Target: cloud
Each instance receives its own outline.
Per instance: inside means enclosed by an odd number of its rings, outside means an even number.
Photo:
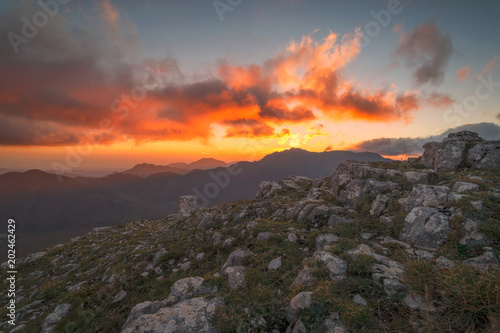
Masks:
[[[500,120],[500,111],[498,114],[497,112],[496,118]]]
[[[471,71],[469,66],[467,66],[462,68],[461,68],[457,70],[457,80],[461,82],[465,82],[467,79]]]
[[[500,140],[500,126],[492,123],[480,123],[474,124],[465,125],[450,129],[439,135],[420,138],[379,138],[361,142],[349,148],[355,151],[368,151],[378,153],[382,155],[389,156],[407,155],[414,156],[420,155],[423,151],[422,147],[425,143],[433,141],[441,142],[444,137],[451,133],[468,130],[469,131],[477,132],[479,136],[487,140]]]
[[[445,109],[452,105],[454,103],[454,99],[448,94],[445,94],[437,92],[434,92],[429,95],[422,98],[425,103],[432,106],[443,109]]]
[[[333,151],[333,147],[334,146],[330,145],[328,146],[324,149],[324,153],[325,152]]]
[[[282,127],[301,123],[308,127],[319,119],[346,120],[359,119],[382,122],[409,119],[425,100],[415,92],[399,91],[394,85],[389,89],[369,89],[361,86],[351,78],[347,77],[344,70],[360,53],[360,29],[341,36],[332,32],[320,39],[308,34],[297,40],[291,40],[286,48],[260,64],[237,65],[226,59],[213,65],[205,76],[187,77],[182,73],[176,60],[172,58],[156,59],[144,59],[138,56],[141,47],[136,26],[109,0],[81,3],[54,17],[26,44],[20,45],[20,52],[16,55],[8,43],[0,44],[0,117],[6,121],[0,122],[0,145],[71,145],[89,140],[89,135],[99,138],[98,143],[132,142],[137,143],[168,140],[199,140],[207,144],[214,136],[214,125],[222,127],[226,137],[288,138],[291,134]],[[20,30],[20,18],[41,9],[32,1],[13,5],[0,13],[0,35]],[[320,128],[305,134],[309,137],[323,134]],[[90,22],[82,27],[76,23],[86,19]],[[84,15],[85,19],[74,19],[74,15]]]
[[[500,58],[500,56],[495,56],[494,58],[487,63],[485,65],[482,70],[481,70],[477,76],[477,78],[485,76],[487,74],[492,73],[495,68],[497,63]]]
[[[414,80],[417,84],[421,85],[429,82],[435,85],[439,85],[442,81],[445,73],[445,68],[449,60],[453,50],[451,39],[449,35],[441,33],[435,23],[431,21],[423,24],[408,33],[401,35],[396,54],[404,59],[408,68],[414,70],[413,73]]]

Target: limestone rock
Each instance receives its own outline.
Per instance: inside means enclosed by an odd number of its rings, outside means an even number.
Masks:
[[[42,325],[42,328],[41,333],[50,333],[55,332],[55,327],[63,318],[67,316],[71,308],[71,304],[62,303],[57,306],[52,313],[49,314],[44,321]]]
[[[302,292],[292,298],[289,305],[286,310],[287,315],[288,319],[291,324],[295,323],[297,319],[296,316],[299,310],[303,309],[307,309],[312,303],[312,298],[313,292]]]
[[[132,321],[128,321],[122,329],[121,333],[144,333],[148,332],[165,333],[199,332],[216,333],[218,332],[211,322],[217,308],[224,304],[223,298],[217,297],[209,300],[204,298],[194,298],[180,302],[173,306],[161,308],[154,313],[146,314],[138,317]]]
[[[120,302],[127,296],[127,292],[123,290],[121,290],[116,296],[115,294],[114,300],[113,298],[112,304]]]
[[[404,220],[403,229],[399,238],[404,241],[408,241],[416,247],[427,250],[437,250],[444,240],[450,231],[448,220],[449,220],[448,216],[438,212],[437,209],[428,207],[415,207],[408,214]]]
[[[268,268],[268,269],[272,270],[276,270],[280,268],[282,264],[282,257],[279,257],[274,259],[269,263]]]
[[[437,250],[451,230],[448,223],[449,217],[437,211],[437,209],[428,207],[416,207],[411,210],[404,220],[403,229],[400,236],[400,240],[412,242],[415,247],[428,250]]]
[[[372,203],[370,212],[369,213],[374,216],[378,217],[378,216],[382,215],[386,208],[387,204],[389,200],[389,196],[384,194],[378,194],[376,198]]]
[[[256,194],[256,199],[265,198],[273,196],[279,191],[283,189],[282,188],[278,183],[269,181],[261,181],[259,185],[258,190]]]
[[[496,170],[500,169],[500,140],[496,141],[487,141],[481,142],[477,144],[468,151],[468,160],[470,164],[473,168],[486,169]]]
[[[170,293],[163,303],[168,304],[174,304],[186,299],[211,293],[217,292],[218,288],[205,285],[203,277],[189,277],[176,281],[170,289]]]
[[[341,259],[335,255],[325,251],[317,251],[312,255],[315,259],[325,264],[329,272],[330,279],[339,281],[344,279],[346,274],[347,266],[347,261]]]
[[[408,182],[412,184],[427,184],[429,180],[428,174],[423,172],[413,171],[408,171],[403,174],[404,179]]]
[[[339,237],[334,234],[321,234],[316,237],[315,243],[316,245],[316,249],[319,251],[323,251],[326,246],[332,245],[339,240]]]
[[[477,192],[479,189],[479,185],[476,184],[459,181],[455,183],[452,188],[452,191],[460,193],[469,192]]]
[[[246,270],[245,267],[241,266],[234,266],[226,268],[226,269],[224,274],[228,275],[228,283],[230,288],[234,290],[241,288],[245,283]]]
[[[413,188],[408,197],[400,199],[399,202],[405,209],[410,210],[416,207],[420,207],[437,206],[445,204],[446,202],[455,200],[455,197],[450,195],[450,189],[445,186],[436,186],[417,184]]]
[[[186,195],[184,196],[180,196],[178,201],[179,215],[184,216],[188,216],[193,212],[197,210],[197,200],[195,196],[190,195]]]
[[[253,251],[245,250],[238,249],[236,250],[230,254],[227,260],[221,269],[221,274],[225,274],[225,270],[229,267],[238,266],[242,266],[242,262],[244,257],[251,255],[253,255]]]
[[[464,264],[474,267],[483,269],[487,269],[491,266],[492,267],[499,267],[499,261],[495,254],[491,251],[487,251],[481,255],[477,257],[471,258],[463,261]]]

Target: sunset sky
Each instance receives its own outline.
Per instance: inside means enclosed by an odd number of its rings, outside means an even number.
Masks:
[[[0,167],[53,169],[55,165],[71,168],[126,168],[141,162],[161,164],[212,157],[226,161],[255,160],[269,153],[295,147],[319,152],[326,150],[369,150],[391,156],[418,154],[419,146],[404,145],[414,139],[438,135],[449,129],[471,124],[499,136],[500,114],[500,1],[455,1],[393,0],[389,1],[305,0],[143,0],[9,0],[0,2]],[[409,138],[387,142],[379,138]]]

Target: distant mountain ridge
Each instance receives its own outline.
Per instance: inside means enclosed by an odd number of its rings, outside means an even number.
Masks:
[[[285,151],[273,153],[256,162],[240,162],[230,167],[221,167],[206,170],[198,169],[182,174],[171,172],[155,173],[147,177],[124,173],[116,173],[103,178],[63,177],[63,181],[59,182],[57,176],[38,170],[32,170],[25,172],[10,172],[0,176],[0,221],[7,221],[10,217],[18,220],[19,249],[28,253],[81,234],[95,227],[121,224],[142,218],[149,219],[158,218],[176,212],[178,196],[187,194],[198,195],[199,203],[211,206],[230,201],[253,198],[261,180],[277,181],[291,175],[299,175],[314,178],[323,178],[332,174],[338,165],[347,160],[370,161],[388,161],[376,153],[357,153],[345,151],[336,151],[316,153],[298,149],[291,149]],[[209,159],[191,165],[197,167],[219,162]],[[229,170],[240,171],[229,176]]]
[[[177,163],[173,163],[166,165],[157,165],[148,163],[136,164],[133,168],[120,172],[124,174],[129,174],[136,175],[142,177],[147,177],[159,173],[171,172],[183,175],[193,170],[198,169],[202,170],[211,169],[219,167],[226,167],[227,163],[216,159],[210,158],[204,158],[188,164],[183,162]]]

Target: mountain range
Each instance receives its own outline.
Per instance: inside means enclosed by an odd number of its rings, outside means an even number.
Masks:
[[[234,200],[253,198],[262,180],[276,181],[291,175],[299,175],[314,178],[323,178],[332,173],[340,163],[347,160],[370,161],[387,161],[381,155],[373,153],[357,153],[346,151],[335,151],[316,153],[294,148],[289,150],[273,153],[256,162],[240,162],[227,167],[220,167],[202,170],[211,165],[220,165],[225,162],[209,159],[204,159],[191,164],[176,164],[163,167],[143,164],[121,173],[116,173],[100,178],[75,177],[71,178],[62,176],[62,182],[53,174],[38,170],[31,170],[24,172],[10,172],[0,176],[0,218],[3,222],[12,217],[17,222],[18,248],[21,254],[27,254],[83,234],[95,227],[121,224],[139,219],[154,219],[176,212],[178,196],[191,194],[197,195],[199,204],[211,206]],[[184,174],[175,173],[171,169],[195,168]]]

